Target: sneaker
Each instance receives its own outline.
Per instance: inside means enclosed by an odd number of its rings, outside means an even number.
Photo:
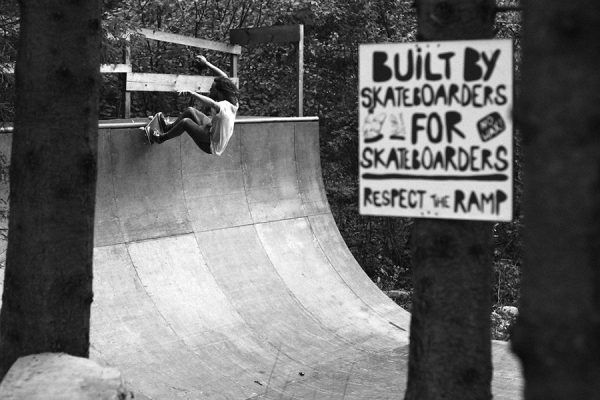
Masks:
[[[158,143],[158,144],[162,143],[161,138],[161,133],[157,130],[153,130],[152,134],[150,135],[149,136],[150,141],[153,143]]]
[[[162,132],[166,132],[167,130],[167,123],[165,119],[164,115],[162,112],[158,112],[157,115],[158,121]]]
[[[142,130],[145,138],[148,143],[148,144],[152,145],[153,143],[151,135],[149,131],[148,127],[141,127],[138,129]]]

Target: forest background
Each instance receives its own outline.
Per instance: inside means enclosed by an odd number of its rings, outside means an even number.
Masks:
[[[321,157],[324,183],[331,208],[339,229],[351,252],[371,279],[383,290],[391,294],[395,301],[410,311],[411,285],[411,258],[410,247],[412,220],[407,218],[371,217],[358,215],[358,44],[363,43],[417,41],[416,11],[413,0],[103,0],[103,28],[102,63],[122,63],[125,32],[143,27],[228,43],[230,29],[288,24],[303,24],[305,32],[304,51],[304,115],[319,116]],[[241,100],[239,114],[261,116],[294,116],[296,112],[297,46],[290,44],[262,44],[243,49],[239,64]],[[505,340],[509,338],[519,297],[523,218],[521,210],[522,180],[520,135],[515,131],[515,216],[512,222],[494,224],[494,280],[492,320],[493,338]],[[200,51],[182,46],[148,40],[134,34],[130,41],[133,71],[206,75],[211,74],[193,59]],[[14,120],[14,77],[5,66],[15,62],[19,28],[18,4],[16,0],[0,0],[0,124]],[[190,102],[174,93],[133,92],[131,117],[145,117],[159,111],[175,117]],[[122,84],[116,74],[104,74],[100,103],[100,119],[120,118],[123,109]],[[515,96],[518,96],[521,24],[519,11],[498,12],[496,19],[496,38],[513,38],[515,46]],[[4,239],[0,245],[0,270],[3,266],[8,213],[8,199],[0,199],[0,232]],[[204,55],[213,63],[227,71],[230,61],[225,54],[207,51]],[[0,185],[8,182],[8,172],[6,160],[0,160]],[[516,5],[507,0],[498,4],[510,8]]]

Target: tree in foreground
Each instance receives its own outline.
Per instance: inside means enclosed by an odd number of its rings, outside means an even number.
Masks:
[[[410,333],[409,362],[406,400],[460,399],[490,399],[492,374],[490,321],[492,284],[492,223],[422,219],[415,221],[413,236],[413,303]],[[417,4],[419,40],[480,39],[493,37],[493,25],[495,5],[494,0],[419,0]]]
[[[525,247],[520,312],[513,338],[513,346],[523,365],[525,381],[525,399],[530,400],[600,399],[600,135],[598,131],[600,119],[600,75],[597,70],[600,63],[600,3],[588,0],[533,0],[524,3],[522,87],[522,101],[517,111],[517,120],[524,135],[525,157]]]
[[[89,323],[92,298],[92,265],[98,123],[99,62],[101,30],[100,1],[67,2],[56,0],[37,1],[21,0],[20,5],[21,24],[16,69],[16,111],[10,174],[11,189],[10,199],[9,237],[0,323],[0,378],[4,376],[14,361],[22,355],[44,352],[63,352],[87,358],[89,350]]]

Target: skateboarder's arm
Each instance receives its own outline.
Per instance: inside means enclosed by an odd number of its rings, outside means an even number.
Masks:
[[[190,90],[183,90],[178,92],[181,95],[188,94],[188,93],[197,99],[203,102],[213,109],[218,113],[220,110],[220,106],[213,99],[209,97],[195,92]]]
[[[228,78],[228,75],[223,71],[216,66],[209,62],[204,56],[200,55],[196,57],[198,58],[198,60],[204,65],[208,67],[214,71],[218,75],[222,77]]]

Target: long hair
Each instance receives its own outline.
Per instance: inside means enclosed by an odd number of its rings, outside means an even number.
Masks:
[[[239,91],[237,87],[229,78],[225,77],[216,77],[214,80],[216,90],[220,92],[226,100],[235,105],[238,104],[239,98]]]

